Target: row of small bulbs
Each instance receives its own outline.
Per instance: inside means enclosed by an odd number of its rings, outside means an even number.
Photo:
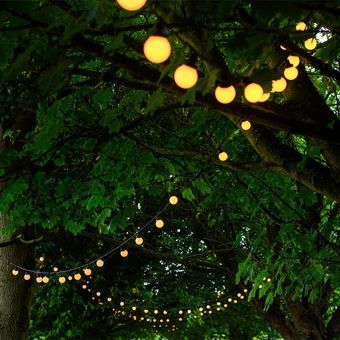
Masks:
[[[72,281],[73,279],[77,281],[81,280],[82,276],[81,273],[78,272],[67,277],[62,275],[62,273],[69,273],[73,270],[62,271],[58,274],[59,270],[57,267],[53,267],[53,272],[49,273],[45,272],[42,273],[38,271],[29,270],[22,270],[24,273],[23,278],[26,282],[32,279],[31,275],[32,273],[36,275],[35,281],[38,283],[47,283],[50,281],[49,274],[55,274],[59,275],[58,280],[60,284],[64,284],[67,280]],[[155,225],[158,229],[164,228],[164,220],[156,218]],[[176,205],[178,202],[178,197],[174,195],[169,198],[169,203],[172,205]],[[140,246],[144,243],[144,239],[138,234],[135,239],[135,243]],[[104,266],[104,261],[102,258],[98,258],[95,262],[96,266],[100,268]],[[83,272],[85,276],[89,276],[92,274],[92,270],[84,265]],[[126,258],[129,254],[128,250],[124,248],[120,250],[121,257]],[[12,271],[12,276],[18,276],[20,271],[19,272],[19,268],[15,267]],[[42,264],[45,260],[42,255],[39,260]],[[46,274],[42,277],[41,274]]]

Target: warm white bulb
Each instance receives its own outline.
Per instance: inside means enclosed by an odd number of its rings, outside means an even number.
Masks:
[[[92,272],[92,270],[88,268],[87,267],[84,271],[84,273],[86,276],[90,276]]]
[[[178,199],[177,196],[171,196],[169,199],[170,204],[175,205],[178,203]]]
[[[285,78],[283,77],[281,77],[281,78],[277,80],[273,80],[272,83],[272,88],[271,92],[281,92],[285,90],[287,86],[287,82]]]
[[[18,275],[19,271],[15,269],[13,269],[12,272],[13,275],[16,276]]]
[[[317,44],[317,42],[315,38],[310,38],[304,41],[304,45],[307,50],[312,50],[316,48]]]
[[[215,90],[215,96],[218,102],[222,103],[223,104],[228,104],[232,102],[235,99],[236,95],[236,91],[234,86],[232,85],[228,87],[223,87],[217,86]]]
[[[284,77],[288,80],[293,80],[297,78],[298,76],[298,70],[297,68],[292,66],[293,67],[289,67],[284,70]]]
[[[66,282],[66,278],[64,277],[59,277],[59,279],[58,279],[60,284],[64,284]]]
[[[157,223],[155,224],[157,228],[161,228],[165,225],[164,224],[163,220],[159,219],[155,222]]]
[[[124,251],[123,249],[120,253],[121,256],[123,257],[127,257],[128,255],[128,251],[125,249]]]
[[[105,262],[101,259],[99,259],[96,261],[96,265],[99,267],[103,267],[104,263]]]
[[[251,103],[255,103],[259,101],[263,95],[263,90],[262,86],[256,83],[251,83],[246,86],[244,90],[244,95],[246,100]]]
[[[135,239],[135,243],[138,245],[142,245],[144,241],[142,237],[138,237]]]
[[[251,123],[248,121],[243,121],[241,124],[241,128],[246,131],[250,129],[251,127]]]
[[[188,65],[184,64],[183,64],[176,69],[174,75],[174,80],[177,85],[181,88],[186,89],[192,88],[197,83],[198,79],[198,73],[196,69]]]
[[[24,276],[24,280],[28,281],[29,279],[30,281],[30,275],[29,274],[25,274]]]
[[[307,25],[303,22],[298,22],[296,25],[296,31],[305,31],[307,29]]]
[[[81,274],[78,273],[74,275],[74,279],[78,281],[81,279]]]
[[[37,283],[42,283],[43,279],[42,277],[37,277],[36,280]]]
[[[228,154],[225,152],[220,152],[218,156],[220,161],[226,161],[228,158]]]
[[[141,9],[145,4],[147,0],[117,0],[117,2],[119,5],[119,6],[128,11],[135,11]]]
[[[292,66],[296,67],[298,66],[300,62],[300,58],[297,56],[296,56],[291,55],[287,57],[287,59]]]
[[[48,283],[49,282],[49,278],[46,276],[44,276],[42,281],[44,282],[42,283]]]
[[[152,35],[154,36],[151,36],[145,41],[143,50],[145,55],[146,59],[153,63],[159,64],[164,62],[170,57],[171,51],[171,46],[167,38],[163,36],[156,35]]]

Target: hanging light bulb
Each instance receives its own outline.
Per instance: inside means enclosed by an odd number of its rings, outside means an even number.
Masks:
[[[147,314],[149,311],[146,309],[144,309],[144,313]]]
[[[198,73],[196,69],[195,68],[185,64],[183,64],[176,69],[174,75],[174,80],[177,85],[181,88],[186,89],[192,88],[197,83],[198,79]]]
[[[17,276],[19,273],[20,272],[16,269],[13,269],[12,271],[12,275]]]
[[[136,237],[135,242],[137,245],[142,245],[144,241],[142,237]]]
[[[170,204],[175,205],[178,203],[178,199],[177,196],[171,196],[169,199]]]
[[[300,58],[297,56],[296,56],[291,55],[287,57],[287,59],[292,66],[296,67],[298,66],[300,62]]]
[[[288,80],[293,80],[297,78],[298,74],[298,70],[297,68],[292,66],[293,67],[289,67],[284,70],[284,77]]]
[[[54,272],[57,272],[58,270],[57,266],[56,268],[55,266],[53,269]]]
[[[120,303],[121,308],[122,307],[126,304],[122,301]]]
[[[66,282],[66,278],[62,276],[60,278],[59,276],[59,280],[58,278],[60,284],[64,284]]]
[[[241,124],[241,128],[246,131],[250,129],[251,127],[251,123],[248,121],[243,121]]]
[[[206,308],[209,309],[212,307],[209,305],[207,305]]]
[[[73,278],[70,274],[70,276],[68,276],[68,280],[71,281],[73,280]]]
[[[42,280],[44,282],[42,283],[46,283],[45,284],[49,282],[49,278],[46,276],[44,276]]]
[[[218,102],[222,103],[223,104],[228,104],[232,102],[235,99],[236,95],[236,91],[234,86],[232,85],[228,87],[223,87],[217,86],[215,90],[215,96]]]
[[[220,160],[221,161],[226,161],[228,158],[228,154],[225,152],[221,152],[221,154],[220,152],[218,156]]]
[[[235,300],[233,301],[235,305],[238,301],[236,300]]]
[[[180,309],[178,313],[180,314],[183,314],[183,311],[181,310]]]
[[[125,249],[120,251],[120,255],[125,258],[126,257],[128,256],[128,251]]]
[[[296,25],[296,31],[305,31],[307,29],[307,25],[303,22],[298,22]]]
[[[78,281],[81,279],[81,274],[77,273],[74,275],[74,279]]]
[[[108,302],[111,302],[112,300],[111,296],[110,298],[109,296],[107,299]]]
[[[90,276],[92,272],[92,270],[88,268],[87,267],[84,271],[84,273],[86,276]]]
[[[232,299],[230,298],[228,298],[228,302],[232,302]]]
[[[30,274],[27,274],[27,272],[24,276],[24,280],[28,281],[29,279],[30,281]]]
[[[136,11],[142,8],[145,4],[147,0],[117,0],[117,2],[119,5],[119,6],[128,11]]]
[[[154,311],[154,314],[158,314],[158,310],[156,308]]]
[[[315,38],[310,38],[304,41],[304,45],[307,50],[312,50],[316,48],[317,44],[317,42]]]
[[[272,83],[272,88],[271,92],[281,92],[285,90],[287,86],[286,78],[282,77],[281,78],[277,80],[273,80]]]
[[[104,263],[105,262],[101,259],[98,259],[96,262],[97,267],[103,267]]]
[[[134,306],[132,306],[132,310],[135,311],[137,308]]]
[[[145,55],[146,59],[153,63],[159,64],[164,62],[170,57],[171,51],[171,46],[167,38],[163,36],[159,35],[152,35],[145,41],[143,50]]]
[[[157,219],[155,224],[157,228],[161,228],[165,225],[164,224],[163,220],[159,219]]]
[[[229,306],[226,304],[224,304],[223,307],[226,308]]]
[[[36,279],[37,284],[38,283],[41,283],[43,279],[42,277],[38,276]]]
[[[268,100],[270,96],[270,93],[264,93],[260,99],[259,102],[264,102]]]
[[[101,296],[101,292],[96,292],[96,296],[99,296],[97,297]]]
[[[248,292],[248,289],[245,289],[243,290],[245,294],[246,293]]]
[[[263,90],[262,86],[256,83],[251,83],[246,86],[244,90],[244,95],[246,100],[251,103],[255,103],[259,101],[263,95]]]
[[[188,314],[191,314],[192,311],[189,309],[187,311]]]

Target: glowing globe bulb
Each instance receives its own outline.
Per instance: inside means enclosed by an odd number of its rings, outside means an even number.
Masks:
[[[243,290],[245,294],[246,293],[249,291],[246,289]]]
[[[154,314],[158,314],[158,310],[156,310],[158,309],[154,310]]]
[[[73,277],[72,276],[68,276],[68,280],[71,281],[72,281]]]
[[[110,298],[109,296],[107,299],[108,302],[111,302],[112,300],[111,296]]]
[[[42,283],[48,283],[49,282],[49,278],[46,276],[44,276],[42,281],[44,282]]]
[[[300,58],[297,56],[296,56],[291,55],[287,57],[287,59],[292,66],[296,67],[298,66],[300,62]]]
[[[121,256],[125,258],[126,257],[128,256],[128,252],[125,248],[125,250],[122,250],[120,253]]]
[[[281,78],[277,80],[273,80],[272,83],[272,91],[270,92],[281,92],[285,90],[287,86],[287,82],[285,78],[283,77],[281,77]]]
[[[226,152],[220,152],[218,156],[220,161],[226,161],[228,158],[228,156]]]
[[[161,228],[165,225],[164,224],[163,220],[159,219],[158,218],[155,224],[157,228]]]
[[[183,311],[181,310],[179,310],[179,314],[183,314]]]
[[[271,279],[269,278],[267,278],[267,282],[271,282]]]
[[[232,301],[236,304],[238,301],[236,300]]]
[[[132,308],[133,312],[134,311],[137,309],[134,305]]]
[[[256,83],[251,83],[246,86],[244,90],[244,95],[246,100],[251,103],[255,103],[259,101],[263,95],[263,90],[262,86]]]
[[[212,314],[212,311],[210,309],[208,313],[211,314]]]
[[[232,86],[227,87],[223,87],[217,86],[215,90],[215,96],[218,102],[223,103],[221,104],[226,104],[230,103],[234,100],[236,96],[236,92],[235,87],[231,85]]]
[[[121,308],[122,307],[126,304],[122,301],[120,303]]]
[[[224,304],[223,307],[226,308],[229,306],[226,304]]]
[[[81,279],[81,274],[78,273],[74,275],[74,279],[78,281]]]
[[[44,257],[41,256],[39,259],[40,262],[44,262]]]
[[[151,36],[145,41],[143,50],[145,55],[146,59],[153,63],[159,64],[164,62],[170,57],[171,51],[171,46],[167,38],[163,36],[156,35],[152,35],[154,36]]]
[[[307,29],[307,25],[303,22],[298,22],[296,25],[296,31],[305,31]]]
[[[317,42],[315,38],[310,38],[304,41],[304,45],[307,50],[312,50],[316,48],[317,44]]]
[[[250,129],[251,127],[251,123],[248,121],[243,121],[241,124],[241,128],[246,131]]]
[[[12,275],[17,276],[19,272],[17,269],[13,269],[12,271]]]
[[[207,305],[206,308],[209,309],[212,307],[209,305]]]
[[[242,299],[244,299],[244,296],[242,295],[239,297]]]
[[[64,284],[66,282],[66,278],[64,277],[59,277],[59,279],[58,279],[60,284]]]
[[[169,200],[170,204],[175,205],[178,203],[178,198],[175,196],[171,196]]]
[[[292,66],[293,67],[289,67],[284,70],[284,77],[288,80],[293,80],[297,78],[298,74],[298,70],[297,68]]]
[[[268,100],[270,96],[270,93],[264,93],[260,99],[259,102],[264,102]]]
[[[117,0],[117,2],[119,5],[119,6],[128,11],[135,11],[141,9],[145,4],[147,0]]]
[[[30,275],[29,274],[25,274],[24,276],[24,280],[28,281],[29,279],[30,281]]]
[[[86,276],[90,276],[92,272],[92,270],[88,268],[87,267],[84,271],[84,273]]]
[[[198,73],[196,69],[188,65],[184,64],[175,69],[174,78],[175,82],[180,88],[187,89],[191,88],[197,83],[198,79]]]
[[[167,313],[166,309],[165,311],[164,309],[163,314],[166,315]]]
[[[260,290],[262,287],[263,289],[263,285],[259,285]]]
[[[101,292],[96,292],[96,294],[98,297],[101,296]]]
[[[181,321],[184,319],[180,318],[177,320]]]
[[[103,267],[104,263],[105,262],[101,259],[97,260],[96,263],[97,267]]]
[[[145,308],[144,313],[147,314],[148,312],[147,308],[146,310]]]
[[[220,307],[217,307],[216,310],[219,311],[220,311]]]
[[[85,289],[87,288],[87,285],[83,284],[85,285],[82,285],[82,288]]]
[[[228,298],[228,302],[232,302],[232,299],[230,298]]]
[[[241,295],[241,293],[238,293],[237,296],[240,297]]]
[[[53,269],[54,272],[57,272],[58,270],[57,266],[56,268],[55,266]]]
[[[135,243],[138,245],[142,245],[143,243],[143,238],[142,237],[138,237],[135,239]]]

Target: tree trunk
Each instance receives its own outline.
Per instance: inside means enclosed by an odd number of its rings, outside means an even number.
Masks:
[[[0,340],[19,340],[27,338],[30,318],[29,313],[32,291],[32,279],[26,282],[23,277],[24,273],[20,271],[18,276],[12,276],[12,267],[8,264],[11,262],[23,266],[31,266],[33,261],[33,250],[31,246],[27,246],[19,241],[6,246],[0,247]],[[3,243],[12,238],[6,237],[1,233],[6,222],[6,217],[0,213],[0,243]]]

